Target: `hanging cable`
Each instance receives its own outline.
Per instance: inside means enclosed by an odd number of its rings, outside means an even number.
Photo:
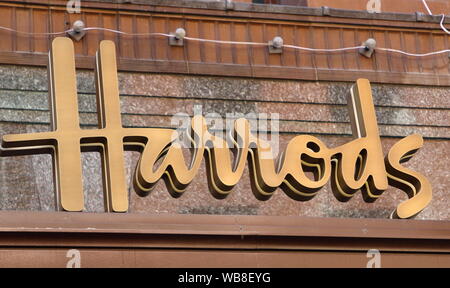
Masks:
[[[134,33],[126,32],[109,28],[97,27],[84,27],[79,31],[104,31],[122,35],[138,37],[143,36],[150,36],[173,37],[172,34],[161,33],[157,32],[145,33]],[[328,49],[322,48],[312,48],[285,44],[281,47],[287,48],[311,52],[324,53],[330,53],[357,50],[368,47],[362,46],[358,46],[338,48],[332,48]],[[268,46],[271,44],[259,42],[247,42],[207,39],[183,36],[183,38],[189,41],[194,41],[210,43],[236,45]],[[450,49],[443,50],[420,54],[410,53],[400,50],[389,48],[377,47],[375,50],[401,54],[412,57],[426,57],[450,52]],[[65,31],[57,32],[48,32],[36,33],[20,31],[11,28],[0,26],[0,30],[2,30],[14,33],[27,35],[50,36],[63,35],[74,31],[73,28]],[[445,15],[441,15],[443,16],[440,22],[441,29],[450,35],[450,31],[444,27]],[[432,12],[426,2],[426,0],[422,0],[423,3],[429,14],[433,16]]]
[[[427,0],[422,0],[422,2],[424,5],[427,11],[430,15],[434,15],[433,14],[430,9],[426,1]]]
[[[19,34],[40,36],[45,36],[58,35],[62,35],[66,34],[71,31],[73,30],[71,29],[60,32],[41,32],[43,33],[37,32],[39,33],[29,32],[19,31],[11,28],[0,26],[0,30],[3,30]]]
[[[312,52],[336,52],[353,50],[357,50],[361,48],[364,48],[364,46],[359,46],[340,48],[329,49],[311,48],[303,47],[291,45],[283,45],[283,47],[288,48],[307,51]]]
[[[323,48],[312,48],[304,47],[293,45],[284,44],[282,47],[311,52],[324,52],[322,53],[331,52],[329,53],[356,50],[366,47],[362,46],[358,46],[339,48],[321,49]],[[257,42],[246,42],[232,41],[222,40],[206,39],[190,37],[186,37],[182,38],[190,41],[194,41],[219,44],[240,45],[267,46],[267,43]],[[172,37],[172,35],[163,33],[131,33],[107,28],[95,27],[90,27],[82,29],[85,31],[94,30],[101,30],[129,36],[157,36]],[[426,57],[450,52],[450,49],[420,54],[410,53],[400,50],[389,48],[380,48],[375,49],[388,52],[397,53],[413,57]],[[450,30],[448,33],[450,34]]]
[[[442,16],[440,23],[440,26],[443,31],[450,35],[450,31],[449,30],[445,28],[444,24],[445,18],[446,17],[445,14],[440,15]],[[428,5],[426,1],[427,0],[422,0],[422,2],[424,5],[426,9],[429,14],[429,15],[434,16],[434,15]]]
[[[450,49],[447,49],[439,51],[432,52],[421,54],[410,53],[400,50],[389,48],[376,48],[376,50],[386,51],[389,52],[402,54],[407,56],[416,57],[425,57],[442,54],[445,53],[449,53],[450,51]]]
[[[203,39],[199,38],[188,37],[184,37],[184,39],[194,41],[204,42],[222,44],[243,45],[265,46],[269,45],[267,43],[249,42],[228,41],[224,40],[223,40]]]
[[[442,18],[440,22],[440,25],[443,31],[447,33],[448,34],[450,34],[450,31],[445,28],[444,23],[445,19],[445,15],[443,13]]]
[[[90,31],[94,30],[101,31],[105,31],[123,35],[132,36],[159,36],[170,37],[171,35],[163,33],[156,32],[148,33],[133,33],[125,32],[113,29],[100,27],[85,27],[87,28],[83,28],[82,31]]]

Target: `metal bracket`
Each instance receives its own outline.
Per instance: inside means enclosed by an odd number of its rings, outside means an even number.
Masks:
[[[76,41],[80,41],[86,34],[86,31],[84,31],[85,25],[83,21],[81,20],[76,20],[72,25],[72,29],[66,33],[74,40]]]
[[[282,38],[278,36],[276,37],[274,37],[273,40],[269,41],[268,40],[269,53],[272,54],[281,54],[282,52],[283,42],[284,42]]]
[[[169,41],[169,45],[172,46],[184,46],[184,42],[183,40],[186,34],[186,31],[182,28],[177,28],[175,32],[171,32],[170,34]]]
[[[365,47],[359,49],[359,53],[364,56],[368,58],[371,58],[375,50],[376,46],[376,40],[372,38],[369,38],[361,45]]]

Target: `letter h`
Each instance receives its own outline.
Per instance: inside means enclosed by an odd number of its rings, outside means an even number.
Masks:
[[[81,129],[79,123],[77,93],[74,51],[73,43],[69,38],[59,37],[54,39],[49,56],[49,91],[51,111],[51,131],[38,133],[27,134],[5,135],[2,140],[2,155],[27,155],[39,153],[51,153],[53,157],[53,167],[57,206],[57,210],[80,211],[84,209],[81,151],[100,151],[102,156],[103,178],[105,206],[106,211],[123,212],[128,211],[128,197],[124,169],[124,129],[121,123],[120,105],[117,74],[115,47],[112,41],[101,41],[99,50],[96,55],[96,70],[97,106],[99,117],[99,129]]]

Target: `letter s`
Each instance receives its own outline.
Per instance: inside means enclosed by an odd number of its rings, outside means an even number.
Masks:
[[[428,180],[421,174],[403,167],[401,163],[408,161],[423,145],[423,139],[420,135],[414,134],[402,139],[393,146],[386,157],[385,160],[386,169],[388,174],[388,184],[406,192],[409,198],[409,199],[399,204],[393,214],[393,217],[403,219],[415,217],[420,212],[428,205],[432,198],[432,189]]]

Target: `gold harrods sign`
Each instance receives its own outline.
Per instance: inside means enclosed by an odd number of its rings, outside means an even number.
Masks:
[[[73,42],[67,38],[60,37],[53,40],[49,58],[49,69],[52,131],[46,132],[3,136],[0,151],[0,156],[29,155],[43,153],[53,154],[56,198],[58,209],[69,211],[82,211],[84,207],[82,176],[81,151],[99,151],[102,156],[105,208],[109,212],[126,212],[128,208],[128,198],[124,162],[124,150],[140,151],[141,155],[133,177],[133,185],[139,195],[146,196],[161,178],[165,180],[169,191],[173,197],[180,197],[196,175],[201,163],[205,159],[210,189],[215,198],[225,198],[241,178],[248,160],[253,194],[260,200],[268,200],[279,187],[290,197],[296,200],[304,201],[312,199],[330,179],[334,194],[339,201],[348,201],[361,189],[365,202],[375,202],[390,185],[405,191],[410,199],[399,204],[392,216],[398,218],[412,218],[427,206],[432,197],[431,185],[423,175],[402,166],[402,162],[408,161],[423,144],[421,135],[411,135],[398,141],[390,150],[387,156],[383,154],[369,80],[359,79],[352,88],[348,100],[354,140],[336,148],[328,148],[318,139],[312,136],[300,135],[293,138],[279,157],[262,157],[262,153],[271,153],[272,149],[265,141],[252,134],[247,119],[236,119],[232,133],[234,147],[230,147],[227,140],[209,133],[205,119],[201,116],[193,116],[188,135],[193,145],[191,163],[186,166],[182,147],[173,143],[178,133],[173,129],[139,128],[122,128],[121,119],[115,47],[112,41],[102,41],[96,56],[96,79],[99,128],[94,130],[84,130],[80,128],[78,110],[74,51]],[[306,172],[313,172],[314,180],[307,177]],[[234,162],[229,151],[235,153]],[[155,170],[154,165],[159,161],[160,165]]]

